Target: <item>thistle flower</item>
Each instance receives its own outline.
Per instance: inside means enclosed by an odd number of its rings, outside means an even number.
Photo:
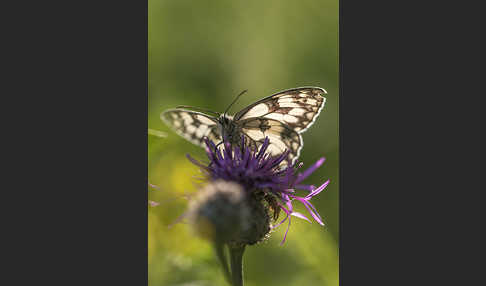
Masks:
[[[317,188],[312,185],[302,184],[302,181],[324,163],[325,159],[320,159],[303,172],[297,173],[302,164],[295,163],[281,168],[280,163],[288,157],[288,152],[275,156],[266,153],[269,145],[269,139],[265,138],[264,142],[258,151],[253,151],[248,147],[231,146],[227,141],[220,151],[213,142],[206,139],[206,152],[210,162],[206,165],[187,155],[188,159],[201,168],[202,172],[212,181],[219,180],[234,182],[242,186],[252,205],[262,205],[259,201],[266,201],[269,209],[273,211],[273,218],[277,220],[281,210],[287,215],[281,222],[274,226],[270,225],[268,220],[265,216],[265,212],[259,211],[259,216],[264,218],[260,220],[268,225],[262,229],[268,232],[262,236],[261,230],[256,237],[249,237],[239,242],[245,244],[255,243],[264,238],[269,231],[288,220],[288,225],[281,245],[285,242],[291,221],[291,215],[312,222],[305,215],[294,211],[292,202],[297,201],[303,204],[314,220],[324,226],[322,219],[310,201],[315,196],[321,192],[328,185],[329,179]],[[297,188],[309,192],[306,196],[302,197],[296,195]],[[244,137],[241,146],[246,146]],[[259,221],[256,217],[253,221]]]

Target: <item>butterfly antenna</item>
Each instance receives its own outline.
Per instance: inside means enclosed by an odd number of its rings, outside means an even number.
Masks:
[[[221,114],[220,113],[206,109],[202,108],[189,106],[184,105],[180,105],[175,108],[181,108],[190,109],[194,111],[199,111],[203,112],[210,113],[217,116],[218,118]]]
[[[237,101],[239,97],[248,91],[249,90],[243,90],[234,100],[228,107],[225,111],[224,113],[224,117],[226,117],[227,110],[228,112],[230,108],[236,101]]]

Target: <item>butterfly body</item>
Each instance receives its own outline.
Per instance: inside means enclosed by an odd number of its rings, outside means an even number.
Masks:
[[[257,150],[267,136],[270,141],[268,152],[272,155],[279,155],[289,149],[289,158],[284,164],[293,163],[299,157],[303,144],[301,134],[313,124],[325,104],[325,99],[322,95],[327,93],[324,89],[317,87],[303,87],[282,91],[260,100],[248,106],[232,116],[213,112],[219,115],[215,116],[184,108],[169,109],[161,114],[161,119],[183,137],[197,145],[204,146],[204,138],[208,138],[217,144],[225,140],[232,144],[240,146],[243,136],[245,141],[252,150]]]
[[[232,116],[230,116],[222,114],[218,119],[220,132],[222,137],[223,141],[226,140],[231,144],[240,144],[241,142],[241,129],[239,125],[235,123]]]

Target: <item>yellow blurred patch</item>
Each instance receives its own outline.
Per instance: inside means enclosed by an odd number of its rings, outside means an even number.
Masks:
[[[292,252],[300,261],[305,263],[315,276],[320,278],[323,285],[339,286],[339,252],[337,243],[324,227],[314,223],[312,225],[301,223],[299,224],[294,224],[290,227],[289,236],[287,238],[286,245],[288,242],[288,251]],[[298,286],[303,284],[294,284]],[[319,244],[319,248],[315,246]]]
[[[157,230],[160,226],[156,216],[150,213],[148,215],[148,263],[150,264],[154,255],[157,251],[156,243],[157,239]]]
[[[194,183],[196,182],[195,175],[201,174],[197,167],[193,164],[185,157],[178,157],[172,165],[171,173],[170,177],[171,181],[171,189],[175,192],[179,194],[183,194],[194,191]]]

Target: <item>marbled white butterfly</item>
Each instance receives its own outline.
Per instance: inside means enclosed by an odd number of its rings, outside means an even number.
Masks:
[[[227,111],[243,92],[238,96],[223,114],[198,108],[183,106],[164,111],[161,115],[161,119],[181,136],[195,144],[204,147],[204,138],[207,137],[216,144],[221,143],[224,138],[232,144],[241,145],[241,136],[245,136],[245,141],[252,150],[257,150],[264,141],[265,137],[269,138],[270,143],[267,151],[274,156],[282,153],[286,150],[290,151],[287,164],[292,163],[299,157],[303,144],[301,134],[309,128],[317,118],[325,103],[325,99],[322,95],[327,93],[324,89],[317,87],[300,87],[279,92],[255,102],[232,116],[226,115]]]

